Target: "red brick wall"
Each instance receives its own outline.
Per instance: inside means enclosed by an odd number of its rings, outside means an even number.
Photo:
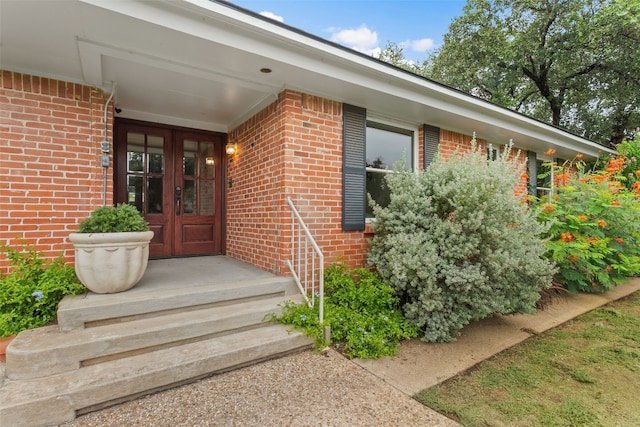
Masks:
[[[280,101],[276,101],[265,109],[244,123],[228,135],[230,142],[237,142],[238,151],[228,159],[227,170],[227,198],[226,202],[227,228],[226,251],[228,255],[253,264],[268,271],[278,271],[277,265],[282,218],[283,184],[282,179],[283,157],[282,143],[283,125]]]
[[[285,92],[285,100],[287,140],[286,152],[285,177],[287,195],[291,197],[312,234],[325,254],[326,264],[341,261],[353,266],[361,266],[365,264],[365,256],[369,245],[363,232],[342,232],[342,103],[294,92]],[[285,248],[289,249],[289,242],[285,241]],[[290,221],[287,221],[287,232],[290,225]],[[287,251],[284,256],[290,256]]]
[[[232,184],[227,190],[227,254],[279,274],[288,274],[285,259],[290,258],[291,244],[291,214],[286,202],[287,195],[292,197],[297,208],[327,257],[326,261],[331,262],[339,258],[353,265],[363,264],[366,245],[362,233],[341,233],[342,104],[292,91],[284,91],[275,102],[230,133],[230,140],[238,142],[238,152],[228,163],[228,178]]]
[[[324,253],[326,264],[341,261],[353,266],[365,266],[370,236],[367,232],[343,232],[341,227],[342,199],[342,103],[332,101],[292,91],[284,91],[274,103],[231,132],[229,138],[238,142],[238,153],[229,161],[228,178],[233,182],[227,193],[227,254],[279,274],[288,274],[285,261],[290,256],[291,240],[291,216],[285,198],[290,196]],[[441,129],[441,150],[444,156],[449,156],[460,147],[469,146],[472,137]],[[419,164],[422,165],[423,148],[419,146]],[[526,192],[526,179],[521,184]],[[420,130],[419,141],[423,140]]]
[[[78,221],[88,215],[90,211],[102,204],[103,169],[100,162],[100,143],[104,138],[103,110],[107,97],[101,90],[76,84],[0,70],[0,242],[16,244],[23,239],[51,258],[63,252],[70,260],[74,257],[72,247],[67,239],[68,233],[74,230]],[[108,168],[107,203],[112,203],[112,169]],[[111,141],[111,128],[112,114],[109,110],[108,140]],[[1,256],[0,271],[6,271],[7,261]]]

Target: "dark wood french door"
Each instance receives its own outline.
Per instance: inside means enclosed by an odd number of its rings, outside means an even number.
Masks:
[[[115,130],[115,155],[114,196],[116,203],[128,203],[137,207],[155,234],[150,246],[150,257],[163,257],[214,254],[222,252],[223,220],[223,176],[223,152],[226,136],[218,133],[195,131],[117,119]]]

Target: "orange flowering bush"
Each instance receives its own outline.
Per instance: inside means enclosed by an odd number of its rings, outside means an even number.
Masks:
[[[603,157],[605,165],[601,174],[603,178],[608,177],[615,179],[614,183],[629,190],[640,198],[640,131],[638,131],[632,139],[625,140],[616,147],[618,154],[616,158]]]
[[[628,277],[640,274],[640,199],[633,191],[639,184],[629,190],[619,179],[627,161],[623,158],[610,160],[603,170],[580,176],[564,177],[559,181],[552,198],[540,202],[538,220],[550,224],[550,230],[543,236],[548,239],[546,245],[547,249],[546,258],[555,261],[559,269],[553,281],[572,291],[603,292],[620,283]]]
[[[633,140],[625,140],[616,148],[621,158],[625,160],[619,172],[619,180],[630,190],[640,198],[640,132],[637,132]]]

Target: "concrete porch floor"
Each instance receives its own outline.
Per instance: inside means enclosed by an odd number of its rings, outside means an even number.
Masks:
[[[161,259],[150,260],[146,271],[139,283],[133,288],[122,295],[146,292],[164,289],[213,284],[246,281],[250,280],[275,278],[277,276],[252,265],[224,255],[207,256]]]
[[[207,305],[222,303],[226,300],[236,301],[240,299],[253,298],[257,295],[283,293],[283,295],[295,295],[299,294],[293,278],[273,274],[228,256],[210,256],[160,259],[150,260],[144,275],[134,287],[124,292],[105,294],[98,294],[90,292],[80,296],[67,297],[60,302],[58,313],[58,320],[61,331],[68,331],[75,328],[82,328],[84,324],[94,325],[102,319],[137,317],[182,310]]]

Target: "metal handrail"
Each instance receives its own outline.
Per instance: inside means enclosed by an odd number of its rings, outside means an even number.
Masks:
[[[291,243],[291,259],[286,262],[299,288],[309,307],[313,307],[315,303],[316,270],[318,278],[317,281],[319,305],[319,323],[322,324],[324,316],[324,256],[296,208],[291,198],[287,196],[287,202],[292,212]],[[310,245],[313,251],[310,255],[309,251]],[[309,271],[309,257],[311,262],[311,268]],[[304,243],[304,254],[302,248],[302,243]],[[319,265],[316,269],[316,259]],[[307,296],[311,294],[311,299]]]

